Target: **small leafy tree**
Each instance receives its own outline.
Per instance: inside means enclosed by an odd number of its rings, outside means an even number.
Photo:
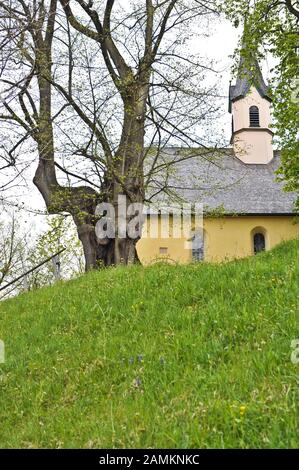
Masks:
[[[20,229],[14,214],[6,213],[6,217],[4,218],[2,213],[2,219],[0,223],[0,287],[4,285],[22,273],[23,263],[24,263],[25,247],[26,246],[25,237],[21,236]],[[12,286],[5,294],[6,295],[14,291],[19,291],[23,289],[22,281],[19,281],[16,285]],[[0,298],[2,298],[4,294],[0,294]]]
[[[26,265],[29,269],[37,265],[42,261],[47,259],[57,253],[65,247],[66,249],[56,258],[50,261],[40,268],[33,272],[28,277],[28,288],[31,289],[40,287],[51,284],[57,279],[57,268],[54,263],[59,263],[59,270],[61,279],[69,279],[84,272],[84,256],[81,244],[76,235],[75,227],[70,218],[60,215],[57,216],[48,216],[47,221],[49,228],[38,236],[28,251],[26,261]]]
[[[22,276],[18,281],[2,291],[0,298],[4,298],[8,296],[15,295],[23,291],[38,288],[52,284],[57,280],[57,269],[51,260],[39,268],[30,273],[23,276],[27,272],[65,247],[67,248],[54,261],[59,264],[60,279],[68,279],[84,272],[84,256],[81,243],[78,239],[74,225],[69,217],[61,216],[48,216],[48,227],[45,231],[35,237],[31,229],[24,230],[24,225],[17,222],[15,213],[6,212],[4,217],[2,212],[2,219],[0,223],[0,287],[5,285],[21,276]]]

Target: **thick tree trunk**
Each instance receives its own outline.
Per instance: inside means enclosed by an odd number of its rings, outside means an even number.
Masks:
[[[77,225],[78,236],[82,244],[85,260],[85,267],[86,271],[96,268],[99,260],[99,246],[96,237],[95,231],[95,227],[91,225],[87,224]]]
[[[136,246],[140,236],[130,237],[128,233],[119,234],[117,224],[114,238],[98,239],[96,235],[96,201],[104,201],[113,205],[117,222],[119,215],[118,199],[120,195],[125,196],[127,208],[130,204],[143,203],[144,199],[143,181],[144,124],[148,88],[149,72],[138,82],[131,72],[127,71],[128,75],[121,92],[124,105],[124,119],[121,139],[119,147],[115,157],[108,156],[110,178],[106,182],[99,194],[89,187],[79,187],[63,188],[58,182],[56,177],[53,126],[51,112],[51,69],[52,65],[51,48],[53,29],[51,35],[43,41],[42,34],[38,34],[37,55],[38,78],[40,97],[40,112],[37,139],[39,154],[39,164],[33,181],[43,196],[49,213],[69,212],[72,216],[77,228],[78,236],[82,244],[87,270],[108,266],[123,264],[127,265],[139,262]],[[126,228],[136,214],[130,213],[125,213],[123,222]],[[52,0],[52,7],[54,12],[56,5],[56,0]],[[51,19],[54,26],[54,15]]]
[[[95,227],[88,225],[79,225],[77,228],[79,238],[82,244],[83,248],[86,266],[86,271],[94,269],[99,269],[103,267],[114,266],[122,264],[127,265],[138,263],[140,263],[136,247],[138,239],[122,238],[107,239],[107,241],[104,245],[103,242],[99,243],[96,236]]]
[[[140,262],[137,251],[136,246],[138,240],[133,240],[129,238],[123,239],[114,238],[116,239],[110,241],[106,248],[105,259],[105,266],[114,266],[123,264],[124,265],[139,264]],[[114,256],[116,251],[118,255],[118,259]]]

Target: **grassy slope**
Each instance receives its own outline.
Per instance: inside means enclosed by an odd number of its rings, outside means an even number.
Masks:
[[[298,366],[290,362],[290,341],[299,337],[299,240],[282,245],[272,252],[248,259],[219,266],[209,265],[134,267],[95,272],[70,282],[23,295],[0,304],[0,336],[6,343],[6,363],[0,366],[0,447],[298,447]]]

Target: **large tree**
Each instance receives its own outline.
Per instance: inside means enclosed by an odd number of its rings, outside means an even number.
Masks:
[[[264,59],[270,53],[274,56],[275,66],[272,71],[272,77],[270,84],[273,99],[274,117],[274,124],[279,144],[282,149],[281,154],[282,161],[279,176],[286,181],[286,190],[299,192],[299,77],[299,0],[223,0],[222,5],[228,15],[237,25],[245,19],[244,34],[241,46],[241,52],[245,66],[251,66],[253,57]],[[299,212],[299,197],[296,205]]]
[[[185,49],[193,26],[197,28],[215,14],[214,1],[200,2],[196,0],[141,0],[129,2],[106,1],[58,0],[10,0],[0,2],[2,38],[1,49],[1,78],[4,85],[1,119],[7,127],[5,144],[2,148],[3,168],[18,168],[17,176],[23,171],[21,164],[23,154],[37,156],[38,162],[33,181],[42,195],[49,213],[70,213],[77,227],[78,235],[83,245],[87,270],[95,266],[138,262],[136,247],[137,239],[119,234],[116,227],[115,236],[97,237],[95,229],[97,221],[96,206],[101,202],[112,204],[117,219],[119,208],[118,202],[120,194],[127,205],[144,203],[148,186],[173,163],[161,155],[162,146],[169,142],[191,147],[200,146],[204,149],[209,139],[202,135],[203,124],[217,112],[214,86],[204,85],[206,72],[212,70],[209,63],[200,61]],[[125,223],[129,223],[136,214],[134,210],[127,213]],[[159,176],[159,188],[166,189],[163,185]]]

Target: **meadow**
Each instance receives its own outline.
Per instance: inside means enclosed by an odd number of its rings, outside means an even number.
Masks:
[[[5,343],[5,363],[0,364],[0,448],[7,448],[248,448],[294,448],[299,446],[298,419],[298,399],[299,365],[291,361],[291,341],[299,337],[299,239],[283,244],[272,251],[242,260],[216,265],[200,263],[183,266],[157,265],[145,268],[140,266],[113,268],[91,273],[68,282],[60,282],[51,287],[27,293],[0,303],[0,338]]]

